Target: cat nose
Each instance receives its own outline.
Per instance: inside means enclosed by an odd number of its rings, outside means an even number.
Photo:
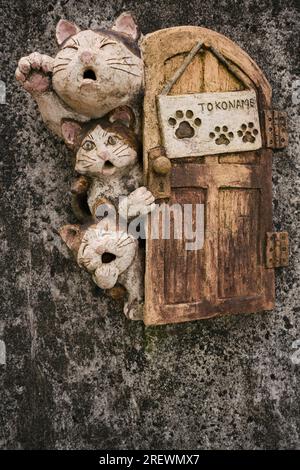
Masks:
[[[85,51],[81,53],[80,58],[81,62],[85,65],[87,65],[93,62],[94,58],[94,56],[91,52],[87,51]]]
[[[97,247],[95,251],[98,255],[102,255],[104,253],[104,249],[101,245],[100,247]]]
[[[106,161],[109,159],[109,153],[107,152],[102,152],[98,154],[99,158],[105,162]]]

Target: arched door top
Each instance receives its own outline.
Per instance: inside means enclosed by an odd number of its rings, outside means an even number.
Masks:
[[[271,106],[272,91],[269,82],[259,67],[244,50],[231,40],[221,34],[206,28],[191,26],[182,26],[164,29],[149,34],[142,40],[142,49],[143,53],[147,58],[147,67],[154,67],[159,63],[163,63],[173,56],[179,53],[189,53],[197,41],[201,41],[207,46],[211,46],[218,51],[228,60],[242,71],[251,81],[260,92],[266,109]]]

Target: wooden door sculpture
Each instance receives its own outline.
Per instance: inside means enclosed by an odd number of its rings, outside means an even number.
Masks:
[[[274,267],[286,264],[287,234],[272,234],[272,182],[271,178],[272,148],[286,146],[284,115],[271,110],[271,90],[268,82],[258,67],[244,51],[226,37],[207,29],[196,27],[177,27],[155,32],[145,37],[141,46],[145,63],[144,135],[144,166],[146,183],[157,198],[157,203],[204,204],[204,246],[196,251],[186,251],[185,239],[175,239],[171,229],[171,239],[152,239],[149,235],[146,246],[145,303],[144,322],[149,325],[180,322],[206,318],[229,313],[247,313],[272,309],[274,305]],[[257,106],[258,124],[248,120],[240,126],[234,137],[226,121],[218,124],[211,118],[213,125],[202,146],[200,139],[189,153],[183,144],[189,136],[185,132],[192,128],[192,133],[197,132],[197,127],[208,130],[204,121],[203,104],[199,108],[198,114],[191,108],[193,95],[203,94],[203,103],[212,102],[215,95],[215,103],[227,94],[228,100],[233,102],[232,92],[240,92],[237,97],[242,99],[245,90],[252,95]],[[240,118],[233,104],[231,109],[226,109],[231,125]],[[255,145],[233,147],[234,138],[240,137],[240,142]],[[169,141],[170,132],[174,132],[178,139],[178,145]],[[209,142],[216,142],[221,145],[213,147]],[[189,123],[179,128],[182,121]],[[277,257],[273,258],[273,247]],[[166,94],[170,99],[164,102]]]

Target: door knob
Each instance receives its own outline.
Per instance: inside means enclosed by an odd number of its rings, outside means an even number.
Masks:
[[[157,158],[156,158],[153,163],[153,170],[159,175],[164,175],[168,174],[171,168],[171,164],[170,160],[167,157],[161,156]]]

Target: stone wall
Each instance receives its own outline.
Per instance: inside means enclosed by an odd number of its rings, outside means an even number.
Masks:
[[[49,449],[141,448],[148,449],[243,449],[300,448],[300,412],[299,389],[300,365],[293,342],[300,338],[299,305],[299,168],[297,162],[299,151],[299,108],[295,88],[299,83],[299,12],[296,1],[259,1],[161,0],[90,1],[1,0],[1,61],[0,78],[7,84],[7,105],[0,105],[1,147],[1,297],[0,338],[6,345],[6,365],[0,364],[1,393],[0,406],[0,448]],[[291,242],[291,261],[288,269],[278,269],[276,277],[277,308],[273,312],[238,316],[163,327],[150,328],[125,320],[120,306],[107,298],[91,281],[90,276],[78,268],[56,232],[62,224],[74,221],[70,208],[70,182],[73,176],[71,153],[44,127],[33,99],[14,81],[14,72],[19,57],[36,50],[53,55],[56,50],[54,34],[57,21],[62,17],[75,21],[83,28],[109,24],[121,11],[134,11],[144,33],[176,25],[201,25],[225,34],[247,51],[264,71],[274,90],[274,107],[287,110],[289,117],[290,147],[275,156],[273,166],[274,200],[274,225],[276,230],[288,230]]]

